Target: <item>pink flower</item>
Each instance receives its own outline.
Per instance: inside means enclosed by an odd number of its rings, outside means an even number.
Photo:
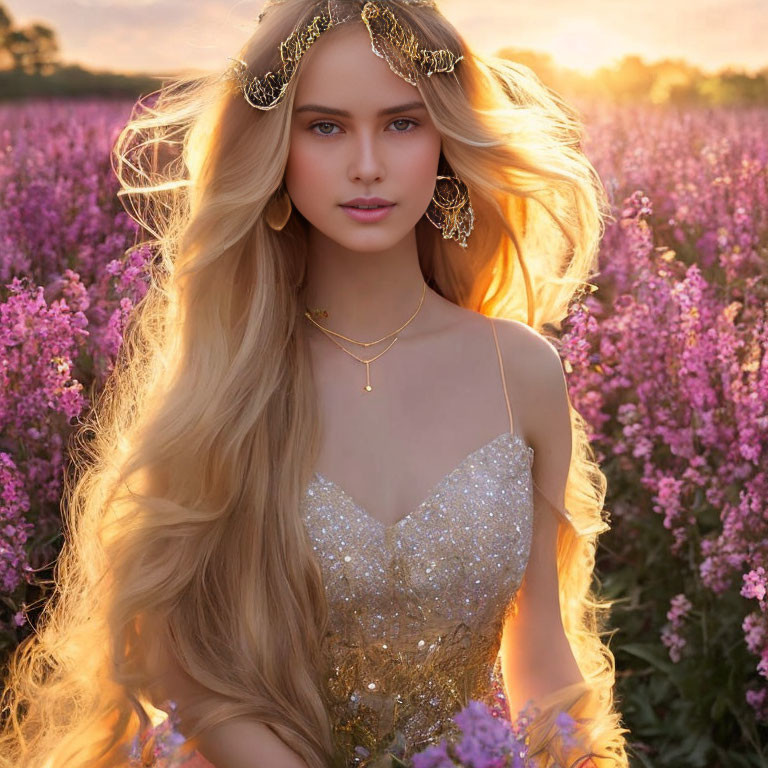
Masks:
[[[765,598],[766,592],[766,573],[764,567],[760,566],[743,575],[743,585],[740,593],[743,597],[756,599],[761,601]]]

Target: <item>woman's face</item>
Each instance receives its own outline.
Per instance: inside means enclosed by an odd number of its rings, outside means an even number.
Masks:
[[[368,32],[363,24],[348,23],[325,32],[306,53],[296,90],[291,128],[291,141],[284,182],[293,205],[315,228],[343,247],[355,251],[377,251],[393,246],[407,236],[428,207],[434,191],[442,138],[432,122],[417,89],[392,72],[386,61],[373,53]],[[382,213],[350,213],[342,204],[356,198],[379,197],[393,204]]]

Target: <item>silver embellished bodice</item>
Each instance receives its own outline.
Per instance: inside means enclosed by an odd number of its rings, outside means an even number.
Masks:
[[[322,569],[331,628],[326,638],[327,694],[338,754],[338,765],[365,766],[394,739],[393,752],[401,742],[406,758],[445,737],[459,734],[451,720],[471,699],[480,699],[503,716],[508,716],[501,677],[499,649],[504,619],[522,580],[530,552],[533,520],[532,473],[533,450],[520,437],[507,431],[468,455],[432,489],[428,497],[414,510],[392,526],[374,519],[334,482],[315,473],[302,499],[303,519]]]

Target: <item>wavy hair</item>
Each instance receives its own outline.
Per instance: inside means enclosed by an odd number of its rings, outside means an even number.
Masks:
[[[244,715],[266,724],[312,768],[321,768],[332,760],[333,742],[319,674],[328,619],[321,572],[299,514],[300,492],[309,480],[319,445],[319,424],[303,315],[307,222],[295,212],[280,233],[265,225],[264,210],[281,183],[287,159],[295,81],[278,107],[264,112],[249,106],[224,72],[178,76],[137,102],[111,153],[123,204],[145,232],[155,256],[148,265],[148,291],[131,316],[113,373],[76,434],[75,471],[65,485],[62,506],[66,538],[56,565],[56,587],[33,634],[12,655],[4,693],[8,715],[0,739],[1,768],[109,768],[127,763],[129,744],[158,719],[153,661],[170,650],[184,672],[211,693],[189,739],[219,722]],[[597,173],[581,150],[582,124],[578,117],[524,65],[473,52],[436,7],[397,0],[389,4],[428,48],[457,50],[464,58],[451,76],[423,77],[416,86],[442,139],[443,160],[468,185],[477,221],[466,250],[445,239],[424,216],[417,224],[418,255],[425,282],[449,301],[487,315],[516,319],[543,334],[563,320],[574,297],[588,287],[609,207]],[[557,554],[564,628],[593,695],[581,715],[593,718],[608,765],[627,766],[624,742],[613,700],[614,657],[602,640],[606,604],[591,591],[597,536],[609,526],[602,517],[606,483],[587,440],[585,425],[573,410],[574,448],[565,501],[576,527],[561,526]],[[317,6],[308,0],[273,2],[238,56],[256,73],[275,69],[280,42]]]

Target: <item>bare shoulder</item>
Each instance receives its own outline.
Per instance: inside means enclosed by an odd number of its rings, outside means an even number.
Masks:
[[[269,766],[273,768],[307,768],[306,762],[283,742],[268,725],[243,717],[237,717],[224,722],[201,735],[197,742],[197,749],[200,754],[215,766],[230,768],[252,768],[256,766]]]
[[[546,377],[547,373],[546,366],[550,368],[549,373],[551,377],[553,367],[561,367],[559,354],[552,341],[531,327],[517,320],[499,317],[493,319],[495,324],[502,353],[507,352],[511,355],[525,355],[533,364],[528,367],[532,373],[538,373]],[[541,371],[543,365],[546,370]]]
[[[525,323],[505,318],[495,318],[499,347],[502,354],[506,381],[511,396],[515,401],[515,414],[518,420],[518,430],[534,448],[537,452],[545,449],[552,441],[563,442],[570,439],[570,422],[568,393],[563,364],[558,351],[553,342]]]
[[[570,402],[564,368],[558,350],[551,341],[523,323],[505,320],[498,325],[499,346],[504,358],[505,375],[515,389],[517,429],[534,451],[533,480],[537,523],[534,527],[534,548],[541,553],[555,553],[558,521],[573,524],[565,504],[565,492],[572,459],[573,439]],[[549,509],[554,515],[540,515],[539,510]]]

